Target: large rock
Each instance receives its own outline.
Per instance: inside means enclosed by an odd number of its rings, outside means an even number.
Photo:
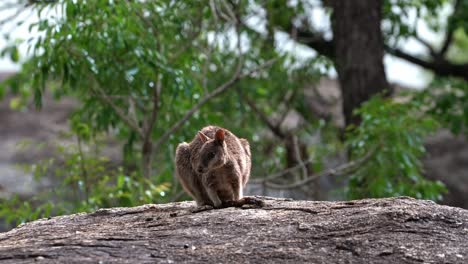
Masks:
[[[0,235],[0,262],[5,263],[166,263],[184,263],[188,262],[209,263],[345,263],[468,263],[468,210],[438,205],[432,202],[402,197],[401,198],[371,199],[343,202],[292,201],[283,199],[264,198],[265,206],[261,208],[230,208],[192,213],[193,202],[172,203],[161,205],[145,205],[140,207],[103,209],[93,213],[85,213],[44,219],[25,224]]]

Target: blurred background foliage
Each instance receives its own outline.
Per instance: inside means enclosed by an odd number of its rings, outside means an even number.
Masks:
[[[37,178],[48,177],[53,179],[54,187],[26,200],[16,196],[1,201],[0,216],[13,225],[39,218],[116,206],[134,206],[146,203],[163,203],[187,198],[174,178],[174,152],[178,143],[191,140],[199,129],[208,124],[223,126],[250,141],[253,154],[252,183],[286,189],[293,185],[309,199],[319,199],[319,175],[339,175],[338,198],[355,198],[405,195],[439,201],[446,190],[442,182],[426,180],[421,163],[425,150],[423,142],[425,137],[440,127],[448,127],[455,133],[465,133],[468,120],[467,80],[462,73],[452,73],[438,69],[439,62],[460,67],[467,61],[468,10],[465,1],[421,0],[378,1],[382,10],[382,33],[387,53],[402,55],[397,43],[403,38],[419,38],[413,20],[425,20],[435,32],[452,32],[450,43],[436,43],[428,56],[415,63],[433,63],[438,65],[425,65],[437,76],[429,89],[407,93],[401,101],[379,95],[354,109],[354,114],[360,117],[360,123],[339,127],[330,118],[312,111],[305,100],[305,87],[314,85],[335,69],[331,31],[317,28],[311,16],[313,10],[320,7],[328,17],[334,12],[333,8],[319,1],[228,1],[224,0],[190,1],[159,0],[155,1],[62,1],[17,1],[20,7],[25,5],[39,15],[39,20],[29,28],[38,31],[37,38],[12,41],[1,53],[14,61],[23,60],[22,70],[1,84],[0,95],[11,93],[17,95],[9,106],[20,111],[32,99],[41,108],[43,96],[49,92],[57,100],[67,97],[74,97],[81,103],[69,120],[70,129],[66,136],[73,143],[57,144],[56,152],[60,158],[50,158],[23,167]],[[117,165],[110,163],[101,150],[109,137],[121,143],[122,163]],[[328,170],[324,160],[344,152],[346,158],[343,166]],[[452,6],[457,7],[444,24],[439,16],[441,8]],[[17,46],[25,42],[29,48],[28,58],[20,58]],[[292,128],[285,125],[290,118],[300,120]],[[314,38],[300,40],[306,33]]]

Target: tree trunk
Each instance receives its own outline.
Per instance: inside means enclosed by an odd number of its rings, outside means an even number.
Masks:
[[[9,232],[0,234],[0,263],[7,263],[392,263],[468,263],[468,210],[438,205],[432,202],[405,198],[372,199],[343,202],[325,202],[295,201],[263,197],[265,204],[262,208],[229,208],[192,213],[193,202],[176,203],[125,208],[102,209],[92,213],[83,213],[38,220],[21,226]]]
[[[145,179],[149,179],[152,175],[152,153],[153,155],[152,143],[151,139],[145,139],[143,143],[142,150],[142,172],[143,176]]]
[[[360,122],[359,118],[353,115],[353,110],[357,108],[375,94],[381,93],[390,88],[385,75],[383,63],[384,45],[381,31],[382,7],[383,0],[357,0],[353,1],[335,0],[330,0],[329,3],[333,9],[332,20],[332,24],[335,48],[335,63],[339,78],[343,99],[343,109],[346,125],[357,124]]]

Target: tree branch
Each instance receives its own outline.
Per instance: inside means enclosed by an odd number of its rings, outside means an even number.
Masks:
[[[211,99],[215,97],[223,92],[229,88],[239,79],[243,62],[240,60],[234,73],[232,77],[226,82],[201,99],[198,103],[185,113],[185,115],[163,134],[156,143],[156,149],[158,149],[161,144],[167,140],[169,136],[182,126],[197,110]]]
[[[454,4],[454,10],[451,16],[449,16],[447,24],[447,30],[443,44],[438,54],[440,57],[444,57],[444,56],[453,40],[453,33],[456,27],[452,24],[451,20],[454,15],[458,12],[462,12],[460,10],[461,0],[456,0]]]
[[[143,131],[142,130],[138,125],[138,121],[133,119],[128,115],[125,113],[123,109],[116,105],[110,97],[101,89],[96,85],[93,85],[92,90],[97,96],[97,97],[101,99],[106,103],[111,106],[111,107],[116,113],[124,122],[126,124],[132,129],[142,138],[144,137]]]
[[[316,51],[321,54],[333,60],[335,56],[335,49],[333,40],[327,40],[320,34],[311,32],[311,31],[299,28],[295,28],[295,33],[297,37],[296,40],[301,43],[308,46]]]
[[[399,58],[403,59],[427,69],[434,71],[434,73],[443,76],[451,76],[463,78],[464,80],[468,81],[468,64],[453,64],[442,58],[435,59],[435,58],[431,61],[427,61],[416,56],[409,54],[402,50],[397,48],[392,48],[387,46],[386,49],[389,53]]]
[[[147,120],[145,120],[143,131],[146,136],[144,137],[149,138],[150,138],[153,127],[156,121],[158,112],[159,110],[160,96],[162,85],[162,80],[161,74],[158,74],[156,85],[153,90],[152,101],[153,101],[153,105],[152,109],[151,114]]]
[[[223,6],[227,11],[227,12],[229,15],[231,21],[235,21],[235,24],[239,25],[238,21],[238,17],[232,9],[230,5],[224,0],[221,0],[221,2]]]
[[[254,181],[257,183],[264,183],[266,187],[277,189],[291,189],[301,187],[306,184],[318,178],[326,176],[335,176],[342,175],[348,172],[353,170],[369,161],[372,157],[377,149],[377,146],[367,153],[362,158],[348,162],[337,167],[326,170],[316,174],[311,175],[303,180],[299,181],[289,184],[279,184],[268,182],[273,178],[277,178],[279,174],[275,175],[275,177],[270,176],[258,181]],[[289,169],[296,169],[301,168],[301,164],[298,165]],[[303,163],[304,164],[310,162],[309,160]],[[284,175],[285,173],[280,174]]]
[[[266,114],[256,106],[255,102],[246,95],[239,89],[237,89],[238,94],[240,95],[241,99],[245,101],[249,106],[260,118],[269,128],[275,135],[282,139],[284,139],[286,136],[281,130],[279,126],[281,124],[274,124]]]
[[[444,41],[439,51],[437,51],[425,41],[417,36],[413,37],[429,49],[431,57],[431,61],[425,60],[416,56],[409,54],[398,48],[394,48],[386,47],[387,52],[395,56],[422,67],[433,71],[435,74],[443,76],[453,76],[462,78],[468,81],[468,64],[455,64],[450,62],[445,59],[445,55],[453,40],[453,35],[456,28],[452,20],[455,15],[462,10],[461,5],[461,0],[456,0],[454,4],[454,10],[451,16],[448,17],[447,28]]]
[[[281,125],[285,120],[291,108],[291,103],[293,99],[295,99],[297,92],[298,89],[292,89],[292,91],[290,90],[288,90],[284,96],[285,100],[283,102],[285,107],[285,111],[283,112],[281,116],[278,120],[278,126],[280,127]]]
[[[248,71],[247,73],[241,74],[241,70],[243,64],[241,60],[239,62],[236,70],[232,77],[225,83],[218,87],[210,93],[204,97],[194,106],[190,110],[185,113],[185,115],[163,134],[155,144],[156,153],[159,148],[169,137],[173,133],[179,129],[194,113],[200,109],[200,107],[207,103],[208,101],[224,92],[228,89],[239,80],[244,78],[264,68],[271,66],[277,59],[272,59],[257,67],[253,69]]]
[[[300,164],[298,164],[294,166],[281,171],[267,176],[261,177],[261,179],[253,179],[249,181],[249,183],[262,184],[263,184],[269,181],[279,178],[284,175],[288,174],[296,170],[301,168],[304,165]],[[312,158],[302,162],[304,163],[302,164],[306,165],[316,160]]]
[[[171,62],[175,61],[185,52],[191,47],[192,47],[194,42],[201,34],[201,28],[202,20],[198,21],[198,26],[188,37],[187,41],[182,47],[178,47],[178,48],[174,53],[174,54],[167,60]]]
[[[302,179],[304,179],[308,178],[308,170],[305,163],[304,162],[301,155],[299,146],[298,139],[296,135],[292,135],[292,141],[296,158],[297,162],[301,167],[302,171]]]
[[[129,105],[128,110],[129,117],[134,120],[138,120],[137,114],[136,111],[136,104],[134,98],[131,96],[127,96],[128,104]]]
[[[454,10],[451,16],[448,17],[447,22],[447,27],[444,40],[441,47],[439,51],[437,51],[426,41],[419,36],[415,34],[414,38],[428,49],[431,55],[434,60],[442,59],[445,55],[452,42],[453,38],[453,33],[456,28],[453,24],[452,20],[454,15],[459,11],[461,0],[456,0],[454,4]]]
[[[446,53],[453,39],[453,30],[451,30],[446,36],[442,46],[440,50],[437,55],[441,57],[443,57]]]
[[[438,56],[437,52],[434,49],[431,44],[419,36],[417,35],[412,36],[420,43],[427,48],[427,49],[433,58],[434,57]]]
[[[19,8],[24,7],[24,3],[16,2],[8,2],[2,5],[0,5],[0,11],[4,11],[9,9],[12,10],[10,9],[15,9]]]
[[[22,6],[18,7],[17,11],[9,16],[5,17],[0,20],[0,27],[4,25],[4,24],[15,20],[20,14],[24,12],[27,8],[26,6]]]

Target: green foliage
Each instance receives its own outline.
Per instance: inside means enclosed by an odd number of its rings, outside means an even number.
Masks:
[[[179,142],[191,140],[199,129],[208,124],[218,124],[251,141],[254,162],[252,175],[263,175],[283,169],[286,163],[285,146],[271,133],[244,97],[250,98],[259,110],[276,122],[292,111],[300,114],[305,122],[293,133],[308,144],[309,155],[318,159],[312,166],[317,171],[322,169],[322,157],[342,148],[336,128],[313,114],[304,98],[304,87],[314,84],[333,67],[333,62],[319,55],[308,59],[284,50],[286,43],[278,41],[274,35],[278,28],[289,31],[292,22],[307,26],[311,1],[208,1],[178,1],[168,0],[146,1],[85,1],[63,0],[51,5],[38,5],[37,10],[40,20],[31,26],[41,33],[36,42],[30,42],[31,56],[18,74],[6,81],[0,89],[1,96],[6,86],[17,96],[10,103],[13,109],[23,110],[32,96],[39,107],[44,93],[51,92],[57,100],[64,96],[72,96],[81,102],[70,123],[74,143],[58,147],[59,159],[47,159],[29,168],[39,180],[50,177],[54,182],[53,188],[27,201],[18,197],[2,202],[0,217],[16,223],[53,215],[93,210],[101,207],[126,206],[168,201],[168,193],[174,194],[178,191],[169,182],[173,181],[175,147]],[[347,193],[350,198],[404,195],[437,200],[445,189],[440,183],[424,180],[420,159],[425,152],[421,139],[436,128],[434,121],[426,116],[418,100],[407,103],[396,103],[386,99],[376,98],[367,103],[357,112],[363,119],[362,125],[349,130],[346,146],[350,148],[351,157],[357,160],[378,147],[370,158],[350,178]],[[143,131],[153,110],[157,112],[154,126],[150,130],[150,141],[156,141],[176,122],[205,96],[231,78],[239,61],[244,61],[242,73],[273,58],[277,60],[272,66],[235,82],[232,89],[208,102],[157,148],[153,161],[154,173],[148,178],[142,177],[138,164],[142,158]],[[436,17],[445,0],[386,0],[383,19],[391,25],[385,28],[386,37],[398,38],[415,35],[415,29],[408,17],[412,9],[428,21]],[[459,116],[465,105],[455,103],[457,92],[444,99],[440,98],[424,107],[435,106],[431,113],[440,114],[442,122],[462,131],[467,118]],[[123,143],[123,167],[112,164],[99,153],[100,138],[104,134]],[[235,17],[241,17],[244,21],[260,15],[259,24],[266,23],[266,34],[235,23]],[[1,54],[19,60],[17,43],[13,43]],[[464,21],[460,13],[451,23],[461,28]],[[311,138],[319,133],[323,142],[311,146]],[[52,17],[46,12],[52,8],[58,10],[58,16]],[[130,122],[121,116],[127,116],[136,122]],[[263,7],[266,11],[266,17],[260,14]],[[236,49],[241,38],[241,51]],[[157,86],[162,89],[156,97]]]
[[[103,208],[120,206],[127,207],[150,203],[166,202],[170,188],[169,183],[154,184],[159,179],[145,179],[134,173],[129,174],[120,167],[115,168],[109,161],[107,157],[101,155],[99,150],[100,140],[89,138],[79,138],[86,134],[86,124],[76,124],[78,140],[76,144],[64,143],[57,146],[55,156],[60,158],[49,158],[32,165],[26,164],[22,166],[26,171],[32,173],[39,184],[46,179],[51,180],[52,183],[31,199],[25,200],[17,196],[1,201],[0,218],[4,219],[10,226],[41,218],[64,214],[93,211],[99,208]],[[25,149],[31,147],[31,142],[24,142],[18,146]]]
[[[383,8],[383,14],[385,23],[384,32],[388,37],[392,37],[398,39],[402,37],[404,38],[416,35],[417,23],[414,23],[414,19],[423,19],[436,31],[440,31],[440,9],[449,1],[445,0],[385,0]]]
[[[454,78],[438,78],[430,85],[432,86],[419,95],[421,101],[423,100],[429,113],[446,127],[450,129],[455,134],[468,134],[468,83],[462,80]]]
[[[7,45],[0,53],[0,57],[4,57],[8,55],[12,62],[18,62],[19,60],[19,52],[17,46],[18,45]]]
[[[63,213],[60,209],[56,208],[53,202],[47,201],[48,202],[39,201],[40,205],[36,205],[38,198],[39,197],[35,197],[31,199],[26,201],[22,199],[17,195],[16,195],[8,199],[0,200],[0,216],[8,225],[13,226],[24,223],[30,221],[50,216],[53,210],[55,210],[55,214],[59,214]]]
[[[459,28],[456,30],[454,32],[453,40],[453,44],[450,48],[447,56],[450,60],[457,64],[459,64],[468,63],[468,53],[466,52],[468,49],[468,25],[465,29],[463,28]]]
[[[46,87],[58,98],[69,94],[83,102],[71,121],[71,128],[78,141],[76,145],[59,146],[57,152],[61,160],[48,159],[29,168],[39,179],[53,177],[53,189],[42,192],[31,200],[24,201],[18,197],[2,203],[1,216],[17,223],[51,215],[93,210],[102,207],[127,206],[166,201],[172,179],[174,144],[183,140],[171,137],[174,142],[156,155],[165,162],[157,162],[156,173],[145,179],[134,165],[142,157],[138,150],[141,137],[135,129],[127,123],[103,97],[108,96],[114,105],[135,120],[140,126],[156,104],[158,109],[158,124],[152,131],[151,137],[157,138],[189,109],[202,95],[226,80],[231,72],[231,64],[237,61],[220,53],[213,54],[210,58],[202,51],[210,49],[207,38],[210,31],[215,33],[218,25],[210,22],[210,18],[207,14],[208,6],[202,3],[175,1],[124,2],[111,4],[107,1],[86,2],[65,0],[58,3],[53,7],[65,16],[51,17],[44,13],[46,6],[39,6],[40,21],[33,25],[42,34],[30,48],[32,55],[19,74],[5,82],[17,96],[12,102],[12,108],[21,109],[30,96],[35,96],[35,102],[39,107]],[[109,136],[125,140],[124,150],[125,168],[113,169],[105,158],[86,148],[95,144],[95,138],[101,131],[108,132],[110,127],[112,132]],[[199,128],[209,120],[214,120],[212,112],[200,112],[191,124]],[[154,91],[159,84],[162,91],[159,101],[154,102]],[[13,57],[17,51],[15,45],[3,52]],[[50,207],[49,200],[55,200],[54,207]],[[212,71],[204,65],[208,63]]]
[[[178,120],[203,96],[230,78],[237,61],[236,54],[227,48],[229,41],[220,31],[229,30],[229,24],[215,23],[208,6],[201,2],[171,1],[122,2],[95,1],[89,2],[65,0],[59,2],[53,7],[64,16],[51,17],[45,13],[40,14],[40,21],[31,26],[43,34],[30,47],[33,56],[23,66],[22,72],[5,83],[12,88],[13,92],[22,94],[11,101],[14,109],[22,109],[28,97],[33,95],[39,107],[46,87],[58,98],[68,94],[78,98],[82,103],[75,116],[79,124],[86,124],[86,131],[79,132],[83,128],[73,127],[84,140],[101,132],[111,132],[109,136],[126,141],[123,148],[126,171],[136,176],[143,173],[141,168],[135,169],[135,165],[142,159],[142,141],[148,128],[148,118],[154,110],[156,123],[149,131],[150,142],[157,139]],[[217,106],[199,111],[184,126],[187,130],[173,135],[160,146],[155,154],[155,172],[149,177],[160,185],[172,181],[174,167],[172,162],[176,144],[193,137],[195,131],[208,123],[222,124],[227,116],[223,115],[224,102],[214,101]],[[120,109],[122,113],[135,122],[129,122],[115,109]],[[42,6],[38,8],[39,15],[46,7]],[[154,95],[157,89],[161,89],[161,95]],[[103,175],[90,174],[98,178]],[[249,64],[253,66],[257,63],[253,61]]]
[[[133,157],[131,162],[141,159],[141,143],[147,136],[148,127],[152,128],[149,132],[149,141],[159,138],[165,131],[186,113],[201,96],[218,86],[227,79],[233,70],[236,60],[232,54],[228,56],[218,53],[212,55],[209,62],[205,50],[216,49],[209,46],[208,37],[220,30],[219,26],[210,22],[209,7],[201,2],[171,1],[127,1],[116,3],[105,1],[94,1],[90,2],[66,0],[55,3],[54,8],[63,15],[51,17],[44,12],[37,23],[31,26],[42,34],[31,48],[32,56],[24,66],[22,72],[18,77],[17,83],[35,97],[36,104],[40,106],[42,96],[52,80],[56,85],[56,89],[51,89],[57,99],[65,95],[76,96],[83,104],[77,113],[81,121],[89,125],[90,133],[97,133],[111,129],[117,138],[128,141],[124,149],[126,157]],[[170,167],[159,167],[155,174],[168,174]],[[148,117],[154,112],[156,124],[148,124]],[[205,120],[206,115],[202,113],[194,118]],[[207,62],[212,69],[202,72]],[[169,153],[155,153],[160,156]],[[44,11],[41,6],[38,12]]]
[[[123,135],[129,133],[127,127],[108,104],[103,103],[101,91],[105,94],[114,97],[114,102],[117,106],[128,107],[128,98],[133,98],[137,117],[140,121],[145,112],[144,106],[149,104],[156,85],[160,82],[165,91],[161,102],[163,109],[181,90],[191,94],[200,89],[191,86],[190,73],[200,60],[191,53],[193,46],[187,46],[187,42],[195,41],[192,37],[198,28],[197,22],[204,14],[203,7],[194,8],[193,4],[173,1],[129,2],[118,4],[110,4],[106,1],[62,1],[58,7],[65,13],[64,17],[53,19],[46,17],[35,25],[45,36],[35,44],[34,55],[31,62],[34,66],[32,87],[43,92],[43,81],[51,77],[62,82],[62,86],[56,93],[64,93],[70,90],[74,91],[84,102],[82,114],[95,129],[104,130],[110,127],[119,127]]]
[[[456,31],[457,29],[462,30],[466,33],[467,31],[468,33],[468,12],[465,11],[468,10],[468,2],[466,1],[459,1],[459,4],[454,13],[449,19],[448,24],[449,22],[448,28],[451,30]]]
[[[362,125],[349,129],[347,143],[352,159],[363,158],[367,153],[372,153],[369,159],[364,163],[350,176],[347,191],[349,198],[380,197],[405,195],[423,199],[440,200],[441,194],[447,191],[441,182],[433,182],[425,179],[422,172],[423,168],[420,159],[425,152],[423,139],[437,128],[437,124],[434,119],[426,115],[421,111],[422,105],[416,101],[401,103],[395,102],[390,99],[384,99],[376,97],[363,104],[356,112],[362,119]]]

